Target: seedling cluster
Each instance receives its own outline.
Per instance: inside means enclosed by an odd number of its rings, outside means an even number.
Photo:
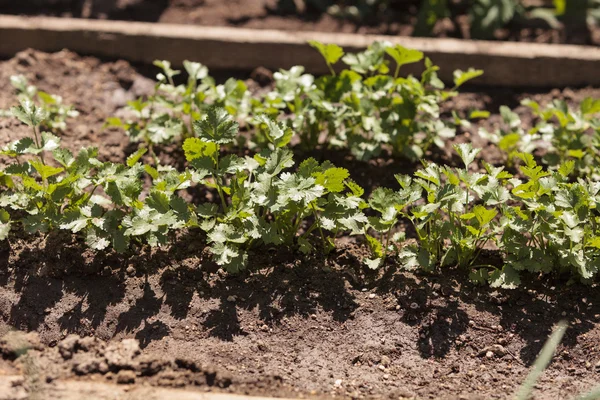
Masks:
[[[507,167],[490,165],[478,157],[479,151],[466,142],[452,146],[462,163],[458,167],[425,161],[415,174],[396,175],[397,187],[377,187],[369,196],[352,178],[352,171],[310,158],[298,159],[303,150],[316,148],[347,149],[355,159],[365,161],[389,152],[398,163],[420,161],[434,145],[442,148],[474,119],[487,118],[489,112],[474,110],[465,120],[456,112],[440,111],[464,83],[484,73],[478,70],[456,71],[453,87],[447,89],[437,76],[438,68],[419,51],[377,42],[360,54],[347,54],[337,46],[313,42],[332,72],[320,78],[305,73],[301,66],[275,73],[273,89],[260,95],[252,94],[244,82],[232,79],[218,85],[202,64],[186,61],[187,82],[176,84],[179,72],[166,61],[155,63],[161,69],[152,95],[129,103],[129,117],[108,119],[107,127],[120,127],[140,147],[122,163],[101,161],[95,148],[82,148],[75,154],[61,146],[60,133],[76,112],[57,97],[40,92],[19,76],[13,79],[21,103],[9,112],[29,127],[31,134],[1,149],[0,154],[8,160],[0,170],[0,240],[9,240],[16,230],[38,235],[61,229],[79,235],[93,250],[130,252],[132,243],[153,246],[167,245],[176,231],[202,230],[215,262],[231,273],[248,267],[248,251],[265,246],[286,246],[301,253],[332,252],[340,235],[358,235],[372,253],[364,261],[367,268],[377,269],[393,262],[406,269],[432,272],[455,266],[469,271],[472,281],[509,289],[519,285],[521,272],[566,273],[585,282],[594,278],[600,265],[598,143],[600,100],[585,99],[575,110],[558,101],[545,107],[531,101],[525,103],[538,119],[534,128],[525,131],[517,114],[503,106],[503,126],[493,132],[480,132],[505,153]],[[173,142],[181,144],[187,165],[183,170],[160,162],[160,147]],[[404,65],[423,62],[425,68],[420,77],[399,75]],[[204,195],[199,201],[185,201],[181,192],[193,188]],[[481,255],[484,248],[495,252],[503,262],[492,262]],[[404,229],[411,224],[417,235],[408,239]],[[336,67],[340,61],[346,66],[340,72]]]

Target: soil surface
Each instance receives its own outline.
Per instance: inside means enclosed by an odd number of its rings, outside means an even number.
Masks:
[[[0,0],[0,13],[14,14],[144,21],[171,23],[193,24],[211,26],[229,26],[251,28],[377,34],[410,36],[414,34],[420,0],[399,0],[390,2],[390,9],[378,15],[368,16],[360,22],[356,20],[337,18],[327,13],[316,12],[310,8],[290,13],[277,7],[277,0],[33,0],[18,2],[10,0]],[[509,25],[495,31],[493,39],[502,40],[548,43],[566,43],[596,45],[600,45],[600,30],[597,26],[572,28],[563,26],[551,28],[543,20],[532,18],[515,18]],[[452,37],[470,39],[468,10],[457,9],[454,5],[452,17],[439,19],[431,34],[436,37]],[[553,3],[548,0],[524,0],[525,5],[544,5],[551,8]]]
[[[203,237],[194,231],[177,238],[171,247],[150,251],[144,248],[129,256],[89,251],[71,235],[53,234],[46,237],[14,237],[0,246],[0,375],[23,377],[11,383],[16,398],[46,398],[66,380],[113,382],[135,388],[144,385],[269,396],[365,398],[508,399],[516,390],[556,323],[565,318],[571,324],[554,360],[537,385],[535,399],[572,398],[600,382],[600,292],[598,285],[584,286],[561,280],[526,278],[519,290],[506,291],[470,285],[462,272],[449,269],[442,275],[415,275],[398,271],[393,263],[379,272],[368,272],[360,265],[367,248],[351,238],[339,238],[338,249],[327,258],[317,254],[306,256],[283,249],[263,249],[250,255],[251,270],[234,277],[219,273],[209,259]],[[152,82],[126,62],[104,62],[65,51],[53,54],[25,51],[0,64],[0,108],[10,107],[16,100],[8,76],[21,73],[42,90],[62,95],[66,103],[74,104],[82,115],[70,122],[62,137],[65,145],[73,149],[96,144],[104,160],[123,161],[132,150],[123,132],[102,128],[105,118],[121,111],[127,100],[152,91]],[[542,102],[561,97],[572,101],[600,93],[596,88],[519,94],[505,89],[467,92],[455,99],[454,106],[464,110],[478,108],[497,113],[499,104],[517,105],[520,99],[531,96]],[[387,177],[380,177],[381,164],[392,170],[408,168],[397,160],[383,159],[351,167],[372,187],[383,184],[393,185]],[[0,145],[29,134],[25,127],[12,118],[0,119]],[[473,129],[457,138],[483,145]],[[483,156],[491,161],[498,155],[488,146]],[[451,162],[445,153],[433,155]],[[488,124],[493,125],[500,118],[494,115]],[[342,156],[330,151],[329,155],[345,160]],[[175,157],[165,151],[161,157]]]

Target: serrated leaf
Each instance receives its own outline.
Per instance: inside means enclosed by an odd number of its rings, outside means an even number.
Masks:
[[[185,155],[187,161],[191,161],[203,157],[209,157],[214,158],[218,151],[219,147],[216,143],[206,141],[196,138],[189,138],[184,141],[183,148]]]
[[[264,114],[262,114],[255,117],[258,122],[267,125],[267,131],[266,135],[268,140],[276,147],[283,147],[287,145],[290,141],[293,135],[293,132],[291,128],[282,123],[278,123]]]
[[[21,121],[29,126],[34,127],[40,125],[44,120],[48,118],[49,114],[45,109],[37,106],[29,99],[21,99],[21,106],[12,107],[11,110],[12,114]]]
[[[278,148],[269,156],[264,165],[265,172],[271,176],[275,176],[279,174],[282,170],[292,167],[294,164],[293,158],[293,154],[290,149]]]
[[[468,71],[456,70],[454,72],[454,80],[455,88],[459,87],[468,81],[480,76],[485,72],[482,70],[477,70],[470,67]]]
[[[497,209],[493,209],[487,210],[483,205],[478,205],[474,207],[473,211],[479,223],[479,227],[485,227],[495,218],[498,213]]]
[[[370,269],[372,270],[376,270],[380,268],[383,264],[385,259],[381,258],[376,258],[372,259],[366,258],[364,260],[363,258],[363,263]]]
[[[575,162],[572,160],[567,160],[569,161],[565,161],[558,169],[558,172],[565,178],[567,178],[574,170],[575,166]]]
[[[349,171],[343,168],[330,168],[323,172],[318,172],[313,175],[316,179],[316,184],[323,186],[326,190],[332,193],[338,193],[344,190],[344,182],[349,176]]]
[[[61,139],[53,134],[48,132],[42,132],[40,136],[41,136],[41,150],[46,151],[52,151],[58,148],[59,148]]]
[[[194,121],[194,130],[198,136],[206,141],[221,144],[225,144],[233,142],[238,132],[238,123],[234,121],[228,112],[223,108],[212,106],[207,111],[206,117],[200,121]]]
[[[511,265],[507,264],[500,270],[500,269],[495,270],[489,277],[490,286],[494,288],[513,289],[517,288],[521,282],[519,274]]]
[[[401,66],[421,61],[424,56],[423,52],[413,49],[409,49],[402,46],[398,44],[398,45],[386,47],[385,51],[389,56],[393,58],[396,63],[398,70]]]
[[[344,50],[339,46],[335,44],[324,44],[317,41],[312,40],[308,42],[313,48],[318,50],[325,60],[327,64],[332,65],[338,62],[340,58],[344,55]]]
[[[147,151],[147,149],[145,148],[140,148],[134,153],[129,156],[126,161],[127,166],[132,167],[134,166]]]
[[[461,143],[453,146],[453,147],[458,154],[462,160],[467,170],[469,166],[475,159],[475,158],[480,151],[480,149],[473,149],[471,143]]]
[[[58,174],[64,171],[64,168],[60,167],[53,167],[48,165],[44,165],[41,161],[36,160],[32,160],[30,163],[35,170],[39,173],[43,180],[47,180],[48,178]]]
[[[0,241],[2,241],[7,239],[11,229],[11,221],[9,213],[5,210],[4,209],[0,209]]]
[[[377,258],[381,258],[385,255],[382,243],[377,239],[367,234],[365,234],[365,238],[367,239],[367,244],[368,244],[372,254]]]

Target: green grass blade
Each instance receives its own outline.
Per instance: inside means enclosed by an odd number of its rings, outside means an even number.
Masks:
[[[597,386],[588,393],[577,398],[576,400],[595,400],[600,399],[600,386]]]
[[[515,397],[515,400],[527,400],[530,396],[533,390],[535,384],[543,372],[550,362],[553,356],[555,351],[563,337],[567,327],[567,322],[563,320],[559,322],[558,326],[545,344],[533,366],[533,368],[520,388]]]

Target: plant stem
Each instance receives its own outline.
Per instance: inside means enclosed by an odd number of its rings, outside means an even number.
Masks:
[[[38,137],[37,130],[35,126],[32,127],[35,143],[37,148],[41,150],[40,141]],[[43,165],[45,165],[44,157],[41,151],[38,155],[39,158]]]
[[[313,211],[313,216],[314,214],[316,222],[320,233],[321,238],[323,242],[323,246],[326,247],[326,240],[322,229],[321,226],[320,218],[314,205],[315,204],[311,202],[310,204]]]
[[[336,75],[335,71],[330,63],[327,63],[328,66],[331,73],[333,77],[336,77]]]

